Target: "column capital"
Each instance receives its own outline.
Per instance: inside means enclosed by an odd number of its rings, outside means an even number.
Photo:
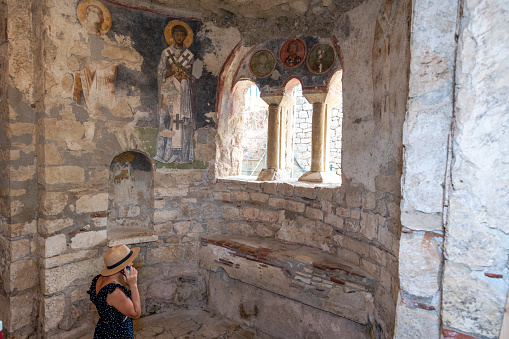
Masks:
[[[295,101],[285,93],[284,89],[271,89],[269,90],[262,90],[260,95],[263,100],[270,106],[271,105],[287,107],[292,105]]]
[[[318,103],[322,103],[323,104],[327,98],[327,92],[326,90],[316,89],[304,89],[303,91],[303,95],[310,104]]]

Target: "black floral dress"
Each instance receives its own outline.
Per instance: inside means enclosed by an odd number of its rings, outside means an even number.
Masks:
[[[119,284],[110,283],[106,285],[96,294],[96,284],[100,275],[97,275],[92,281],[89,291],[87,292],[90,296],[90,299],[96,307],[100,317],[94,333],[94,339],[112,339],[116,338],[121,339],[134,339],[132,319],[124,315],[115,308],[107,303],[106,298],[110,294],[118,287],[131,299],[131,291]]]

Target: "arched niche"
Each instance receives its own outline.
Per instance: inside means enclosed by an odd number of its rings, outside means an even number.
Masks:
[[[117,155],[112,159],[109,170],[109,190],[108,213],[108,243],[110,247],[121,243],[130,244],[157,240],[157,236],[153,232],[153,167],[150,158],[143,153],[138,151],[126,151]]]

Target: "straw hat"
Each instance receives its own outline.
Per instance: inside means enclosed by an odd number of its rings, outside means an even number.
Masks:
[[[124,244],[120,244],[122,245],[117,245],[109,249],[107,253],[104,256],[104,261],[106,266],[101,272],[101,276],[110,276],[114,274],[119,272],[133,262],[141,248],[137,247],[130,249]]]

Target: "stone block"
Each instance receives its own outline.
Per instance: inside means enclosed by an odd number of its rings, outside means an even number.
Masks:
[[[340,246],[347,249],[359,254],[364,257],[368,257],[369,253],[369,250],[370,246],[366,243],[362,242],[341,234],[337,234],[333,236],[333,238],[334,242]]]
[[[156,187],[154,190],[154,195],[157,199],[157,197],[161,197],[169,199],[173,199],[187,196],[188,194],[188,188],[186,187]]]
[[[7,123],[6,127],[6,132],[7,136],[10,140],[13,136],[20,136],[26,134],[28,134],[33,135],[35,130],[35,125],[30,123]]]
[[[258,236],[265,237],[274,237],[275,232],[276,230],[271,227],[268,226],[268,225],[261,223],[256,226],[255,232]]]
[[[76,213],[87,213],[104,211],[108,210],[108,193],[101,193],[93,195],[85,195],[80,197],[76,202]]]
[[[225,205],[227,206],[222,206],[222,214],[223,218],[228,219],[235,219],[239,218],[240,214],[240,209],[236,207]]]
[[[7,329],[11,333],[29,325],[32,325],[35,320],[32,315],[37,313],[37,296],[34,292],[29,292],[9,298],[10,300],[10,322],[5,325],[4,329]]]
[[[294,189],[294,194],[297,196],[306,198],[311,199],[316,199],[316,190],[318,190],[314,187],[302,186],[296,186]]]
[[[355,233],[359,233],[360,231],[360,225],[359,220],[347,218],[348,219],[344,219],[344,230]]]
[[[280,183],[278,187],[280,192],[284,195],[290,196],[293,195],[294,187],[292,184],[284,183]]]
[[[277,183],[273,182],[263,182],[262,185],[261,184],[264,193],[272,194],[276,194],[277,190]]]
[[[6,287],[8,291],[12,292],[16,291],[18,292],[26,290],[32,288],[38,284],[37,273],[38,273],[36,260],[25,260],[23,261],[18,261],[8,264],[8,278],[4,278],[8,283]]]
[[[362,204],[362,197],[361,192],[355,190],[351,190],[346,193],[345,201],[346,201],[348,207],[355,208],[360,208]]]
[[[63,290],[68,287],[72,286],[76,284],[81,284],[85,281],[91,281],[91,279],[101,271],[104,266],[104,262],[102,257],[98,257],[89,260],[79,261],[68,264],[50,269],[41,269],[41,281],[42,291],[44,295],[49,295]]]
[[[377,239],[378,231],[378,218],[375,214],[371,213],[365,213],[363,212],[361,216],[360,225],[360,230],[362,235],[371,240]]]
[[[378,241],[389,250],[392,250],[393,244],[393,243],[396,239],[395,240],[395,235],[391,233],[387,227],[381,226],[379,227],[378,228]]]
[[[312,208],[308,206],[305,211],[305,216],[312,219],[321,220],[323,219],[323,213],[320,209]]]
[[[165,264],[179,261],[180,251],[177,246],[167,246],[165,247],[160,247],[152,249],[147,252],[146,257],[145,263],[147,266],[159,264]]]
[[[66,305],[65,300],[65,294],[61,294],[50,297],[46,297],[43,299],[44,309],[44,324],[43,322],[44,329],[44,333],[49,331],[57,328],[60,321],[63,319]]]
[[[231,199],[235,201],[246,201],[250,200],[250,196],[248,192],[242,191],[234,191],[232,192],[231,193]]]
[[[164,199],[160,198],[159,199],[154,201],[154,209],[163,209],[165,207],[166,203],[166,201]]]
[[[39,201],[42,208],[42,213],[49,216],[57,215],[63,212],[68,203],[69,196],[67,192],[50,192],[46,191],[41,194]]]
[[[279,217],[277,212],[268,211],[264,210],[260,210],[260,220],[265,221],[271,222],[273,223],[277,222]]]
[[[199,218],[200,216],[200,210],[197,205],[184,204],[184,202],[181,206],[181,214],[183,218],[194,219]]]
[[[394,339],[404,339],[427,338],[440,338],[440,321],[438,313],[435,311],[430,311],[418,308],[413,308],[403,304],[399,300],[396,315],[396,328],[394,336]]]
[[[350,218],[351,216],[351,210],[346,208],[339,207],[337,208],[336,209],[336,214],[341,217],[346,218]]]
[[[336,229],[343,229],[344,221],[344,219],[334,214],[330,214],[325,216],[324,221],[325,223],[330,225],[334,227]]]
[[[273,198],[269,198],[268,205],[277,209],[285,209],[286,207],[286,201],[285,199]]]
[[[71,249],[86,248],[90,248],[92,247],[106,244],[107,236],[107,230],[102,230],[100,231],[95,231],[81,232],[74,236],[71,240]]]
[[[244,218],[255,220],[258,219],[260,212],[260,210],[256,208],[242,208],[241,211],[241,216]]]
[[[360,261],[360,267],[378,281],[380,269],[379,265],[376,264],[370,261],[363,258],[361,258]]]
[[[74,224],[74,220],[70,218],[66,218],[68,219],[57,219],[53,220],[39,219],[39,226],[41,233],[46,235],[61,231],[62,230],[73,225]]]
[[[332,201],[333,195],[333,189],[329,187],[323,187],[318,189],[317,197],[319,200],[323,200]]]
[[[377,247],[371,246],[369,252],[369,258],[383,267],[386,266],[387,260],[387,255],[385,251],[381,250]]]
[[[162,223],[175,220],[179,218],[179,214],[180,214],[178,210],[159,210],[154,212],[154,222],[155,224]]]
[[[61,255],[48,258],[42,260],[43,267],[48,269],[68,264],[73,262],[95,257],[99,254],[97,250],[81,250],[79,251],[65,254],[61,254]]]
[[[67,251],[67,244],[66,237],[63,233],[58,235],[52,236],[45,239],[44,238],[40,238],[42,245],[41,247],[42,251],[42,256],[46,258],[54,256],[59,255]]]
[[[178,222],[174,223],[173,227],[177,235],[181,236],[186,235],[189,233],[191,225],[191,222],[189,221],[184,221],[182,222]]]
[[[268,201],[269,197],[269,195],[265,193],[260,193],[254,192],[250,194],[253,201],[264,203]]]
[[[10,236],[13,237],[18,237],[36,233],[37,231],[37,223],[34,219],[34,221],[21,223],[14,223],[10,225]]]
[[[399,272],[401,288],[406,293],[419,297],[433,297],[437,292],[439,288],[441,257],[436,240],[428,234],[413,234],[403,233],[400,240],[399,261]]]
[[[230,201],[231,193],[229,192],[218,192],[214,193],[214,199],[217,200],[226,201]]]
[[[216,220],[212,219],[207,221],[207,229],[209,234],[213,235],[222,233],[222,223],[220,220]]]
[[[247,182],[247,188],[251,190],[257,191],[261,191],[261,183],[259,182]]]
[[[43,156],[44,164],[49,165],[59,165],[63,164],[63,161],[59,151],[57,145],[53,144],[45,144],[43,150]]]
[[[16,168],[9,166],[9,172],[10,178],[9,176],[10,181],[17,182],[27,181],[32,179],[35,177],[36,171],[36,166],[34,165],[30,165],[28,166],[20,166]]]
[[[504,307],[507,297],[507,287],[503,288],[500,287],[501,283],[499,279],[488,278],[481,272],[472,271],[463,265],[446,260],[444,265],[442,303],[442,318],[444,327],[457,330],[464,333],[469,333],[477,337],[484,338],[498,338],[503,319]]]
[[[177,285],[171,281],[156,281],[149,284],[147,291],[147,297],[165,301],[173,301],[177,289]]]
[[[31,249],[30,242],[28,239],[19,239],[21,240],[16,240],[10,241],[10,257],[12,261],[17,261],[27,256],[31,253]]]
[[[287,209],[292,212],[294,212],[301,213],[305,211],[306,206],[304,203],[295,201],[287,200],[285,206],[286,204],[286,209]]]
[[[46,166],[42,169],[43,173],[42,184],[54,185],[57,184],[83,184],[85,181],[85,177],[84,168],[76,166]]]

